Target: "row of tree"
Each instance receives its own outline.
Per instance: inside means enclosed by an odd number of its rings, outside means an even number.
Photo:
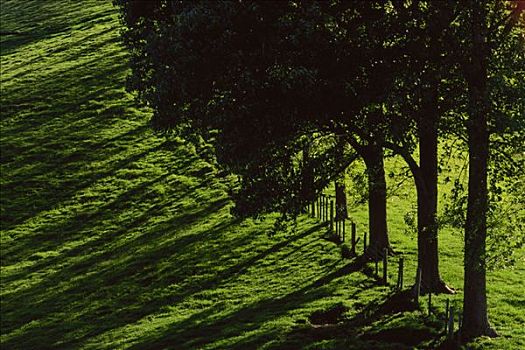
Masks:
[[[523,2],[498,0],[457,2],[394,0],[337,1],[133,1],[116,0],[126,27],[123,36],[130,53],[132,72],[130,86],[154,111],[153,125],[158,128],[196,134],[215,145],[218,163],[239,176],[240,184],[233,194],[238,216],[253,216],[277,210],[286,215],[296,215],[331,182],[335,180],[337,205],[344,208],[345,192],[342,174],[356,157],[362,158],[367,168],[370,241],[371,249],[389,248],[386,202],[387,192],[384,167],[385,149],[401,156],[410,168],[417,189],[418,261],[425,292],[453,292],[442,280],[439,273],[437,208],[438,194],[438,142],[440,138],[458,137],[466,141],[469,157],[468,194],[465,229],[463,334],[467,340],[480,335],[494,335],[487,318],[486,289],[486,241],[489,186],[487,182],[491,159],[498,159],[492,166],[512,174],[522,169],[525,140],[525,64]],[[415,149],[419,149],[419,160],[414,157]]]

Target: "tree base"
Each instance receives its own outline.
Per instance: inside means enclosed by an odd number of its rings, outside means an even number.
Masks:
[[[449,286],[446,283],[440,279],[439,280],[434,282],[435,283],[426,283],[422,281],[420,289],[420,293],[421,295],[430,293],[435,294],[456,294],[456,290]],[[415,294],[416,287],[415,283],[412,288],[413,293]]]
[[[492,327],[488,326],[480,330],[470,330],[469,332],[468,328],[463,328],[461,331],[461,341],[462,343],[466,343],[475,339],[476,338],[483,336],[489,337],[491,338],[495,338],[499,336],[497,332],[492,328]]]
[[[368,247],[363,255],[366,260],[375,261],[382,261],[383,257],[383,253],[385,248],[387,249],[387,253],[390,257],[396,254],[392,247],[389,245],[377,249],[373,246]]]

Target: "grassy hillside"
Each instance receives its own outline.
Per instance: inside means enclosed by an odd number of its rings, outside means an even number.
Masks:
[[[362,267],[356,260],[342,261],[338,246],[322,238],[326,228],[307,216],[299,218],[296,229],[269,236],[274,216],[258,221],[233,219],[229,213],[231,205],[226,193],[231,180],[222,177],[184,140],[153,133],[148,126],[150,111],[137,105],[124,89],[127,72],[125,51],[119,41],[119,21],[110,1],[0,0],[1,31],[21,31],[22,35],[1,37],[1,308],[1,349],[105,349],[128,348],[224,349],[281,348],[373,349],[429,348],[440,344],[441,325],[434,316],[428,318],[425,305],[421,310],[406,309],[389,287],[381,286],[374,277],[372,265]],[[490,318],[501,337],[491,340],[481,339],[471,346],[490,349],[525,349],[525,301],[523,295],[525,268],[522,259],[517,267],[488,274]],[[416,236],[404,234],[403,215],[414,205],[412,183],[407,182],[400,195],[388,200],[392,246],[407,259],[406,282],[415,279]],[[440,235],[442,277],[460,292],[449,298],[460,307],[462,280],[462,238],[460,233],[445,229]],[[351,210],[360,235],[367,229],[366,207],[362,205]],[[446,296],[433,298],[438,312],[443,312]]]

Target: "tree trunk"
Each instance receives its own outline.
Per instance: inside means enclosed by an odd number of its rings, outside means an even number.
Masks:
[[[347,205],[346,191],[345,180],[345,173],[346,169],[343,169],[339,175],[335,180],[335,188],[336,210],[336,217],[335,217],[337,221],[348,218]],[[344,153],[345,143],[344,139],[336,135],[337,141],[335,152],[336,160],[336,164],[342,164],[344,159]]]
[[[487,312],[486,285],[486,220],[488,205],[487,177],[489,149],[489,135],[487,117],[488,110],[487,75],[488,47],[486,41],[486,12],[483,3],[472,0],[470,4],[472,11],[472,38],[471,59],[468,67],[465,67],[469,97],[469,118],[467,126],[469,153],[469,173],[467,215],[465,229],[463,323],[462,334],[465,339],[471,339],[482,335],[495,336],[496,334],[489,324]]]
[[[424,294],[428,292],[439,293],[450,293],[454,292],[441,280],[439,269],[438,240],[437,210],[438,196],[438,126],[439,120],[438,97],[438,87],[439,81],[435,71],[431,69],[425,79],[428,84],[423,93],[422,114],[418,121],[418,131],[420,152],[419,173],[416,182],[418,210],[418,267],[421,271],[421,290]]]
[[[369,238],[370,236],[369,253],[376,257],[375,251],[382,252],[384,248],[390,248],[389,243],[387,229],[387,207],[386,209],[387,195],[383,156],[383,147],[373,144],[366,147],[363,156],[367,169],[368,181],[369,229]]]

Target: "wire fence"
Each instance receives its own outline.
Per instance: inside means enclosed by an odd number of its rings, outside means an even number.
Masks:
[[[339,244],[346,241],[346,218],[343,214],[345,210],[335,205],[334,200],[334,196],[322,194],[309,204],[307,210],[312,218],[316,218],[329,226],[329,231]],[[432,316],[440,320],[443,324],[444,333],[448,339],[453,341],[461,339],[462,315],[462,307],[458,306],[458,302],[451,303],[450,298],[445,299],[444,313],[440,313],[433,304],[433,292],[428,292],[426,301],[428,312],[428,316]],[[388,276],[388,248],[380,249],[370,246],[367,239],[367,232],[365,231],[362,238],[363,256],[371,259],[374,263],[374,268],[375,276],[384,285],[389,285]],[[422,278],[422,270],[418,268],[416,274],[416,278],[412,293],[414,302],[420,309],[421,290],[428,291],[432,289],[431,286],[426,285]],[[403,257],[400,257],[397,262],[397,273],[396,284],[391,286],[394,291],[401,292],[404,287],[404,271],[405,261]],[[353,257],[357,256],[357,247],[362,237],[357,237],[356,223],[350,220],[351,233],[350,236],[350,252]],[[381,275],[379,266],[381,261],[382,266]]]

